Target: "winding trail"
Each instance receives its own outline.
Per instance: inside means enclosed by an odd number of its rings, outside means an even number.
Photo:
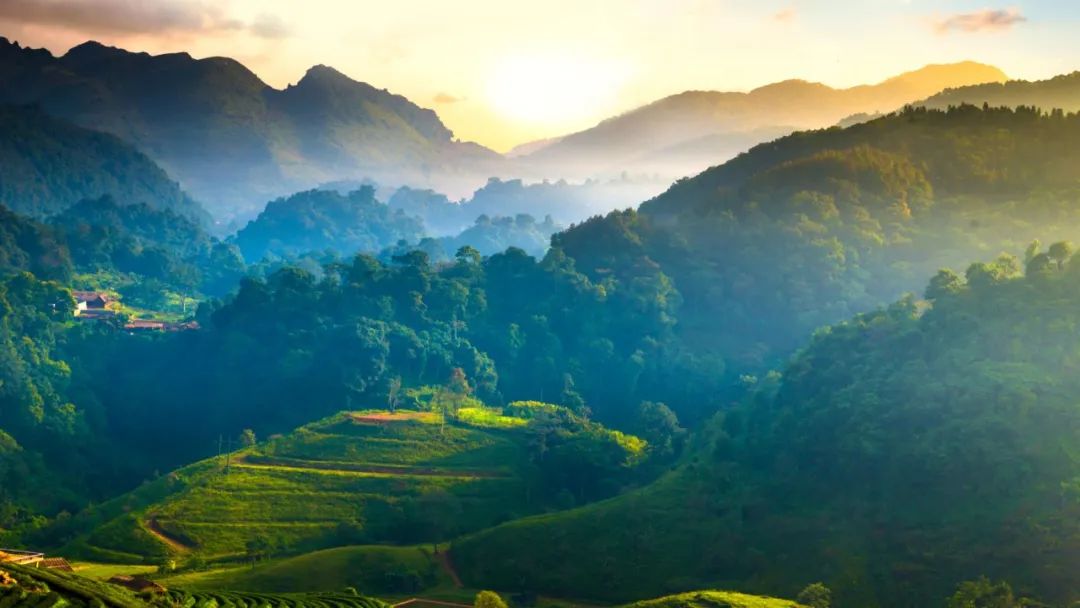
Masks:
[[[156,518],[153,517],[145,521],[145,526],[148,532],[164,544],[177,553],[186,553],[191,552],[192,548],[171,535],[160,526]]]

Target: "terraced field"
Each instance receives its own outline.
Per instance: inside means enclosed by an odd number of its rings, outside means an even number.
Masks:
[[[127,559],[165,554],[196,553],[210,558],[244,555],[253,540],[260,539],[270,547],[288,547],[291,552],[345,544],[377,543],[392,538],[400,542],[430,542],[496,524],[530,512],[524,467],[527,460],[526,445],[514,430],[459,424],[444,426],[436,415],[424,411],[392,416],[385,412],[343,413],[231,455],[227,469],[225,456],[194,464],[125,497],[121,513],[104,521],[72,547],[76,552],[100,559]],[[116,505],[106,506],[101,512],[120,511]]]
[[[342,593],[324,593],[282,594],[247,592],[217,591],[188,592],[182,591],[173,591],[168,594],[168,599],[180,608],[388,608],[387,604],[377,599]]]

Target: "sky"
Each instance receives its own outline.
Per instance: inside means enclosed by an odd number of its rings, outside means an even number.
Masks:
[[[88,39],[133,50],[157,53],[186,51],[197,57],[230,56],[244,63],[270,85],[280,88],[298,81],[311,65],[328,64],[349,76],[406,96],[419,105],[434,109],[458,137],[503,151],[517,144],[587,128],[605,118],[686,89],[744,91],[779,80],[798,78],[840,87],[876,82],[926,64],[973,60],[995,65],[1014,78],[1039,79],[1080,69],[1080,1],[1046,0],[1001,4],[961,0],[452,0],[0,0],[0,35],[59,54]]]

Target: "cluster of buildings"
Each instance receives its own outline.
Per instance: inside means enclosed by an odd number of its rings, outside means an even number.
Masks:
[[[82,321],[92,321],[109,320],[117,318],[117,312],[109,306],[114,300],[106,293],[90,291],[73,291],[72,294],[76,300],[75,317]],[[199,329],[198,323],[193,321],[180,323],[145,319],[127,319],[124,324],[123,329],[130,331],[156,331],[173,332]]]

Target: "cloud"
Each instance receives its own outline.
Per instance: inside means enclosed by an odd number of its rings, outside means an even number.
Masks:
[[[1027,20],[1016,8],[1008,9],[987,9],[975,12],[954,14],[937,19],[933,24],[936,32],[940,34],[947,34],[953,32],[974,33],[988,31],[999,31],[1008,29]]]
[[[14,22],[21,25],[34,25],[67,29],[90,35],[99,34],[124,35],[193,33],[205,33],[225,31],[247,31],[259,37],[276,38],[287,35],[288,29],[283,21],[271,15],[261,15],[249,24],[239,20],[228,18],[218,4],[203,1],[162,0],[0,0],[0,20]]]
[[[291,30],[287,23],[278,16],[264,13],[257,16],[253,21],[249,27],[251,33],[260,38],[273,39],[285,38],[290,35]]]
[[[788,7],[773,14],[771,17],[775,22],[786,24],[793,22],[797,16],[797,10],[793,7]]]
[[[464,100],[463,99],[444,92],[438,92],[433,98],[433,102],[437,104],[452,104],[457,103]]]

